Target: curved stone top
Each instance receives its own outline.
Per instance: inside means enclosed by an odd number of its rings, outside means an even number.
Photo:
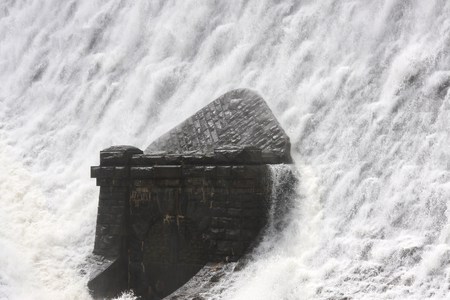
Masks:
[[[236,147],[253,147],[260,148],[263,154],[274,155],[278,156],[283,163],[288,163],[292,161],[290,154],[290,140],[261,96],[249,89],[237,89],[226,93],[215,100],[186,120],[150,144],[145,151],[146,154],[163,151],[171,154],[204,153],[209,153],[218,148]]]

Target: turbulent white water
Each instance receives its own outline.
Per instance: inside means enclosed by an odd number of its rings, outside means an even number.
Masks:
[[[298,195],[286,220],[287,226],[278,237],[275,244],[263,251],[241,272],[234,274],[225,291],[216,297],[226,299],[352,299],[446,299],[450,293],[450,225],[448,207],[450,196],[450,0],[386,0],[374,1],[340,0],[306,1],[255,0],[251,1],[170,0],[158,1],[81,0],[77,1],[1,0],[0,10],[0,299],[90,299],[85,285],[87,279],[79,273],[79,266],[93,246],[98,190],[89,176],[89,166],[98,163],[98,151],[112,144],[131,144],[143,148],[154,138],[222,93],[237,87],[253,88],[266,99],[292,140],[292,150],[301,179]]]

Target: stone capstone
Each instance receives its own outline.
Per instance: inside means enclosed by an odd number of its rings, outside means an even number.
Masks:
[[[157,151],[164,151],[168,153],[177,153],[198,152],[207,153],[212,152],[216,149],[225,146],[245,146],[249,145],[260,149],[263,157],[267,156],[273,159],[270,163],[291,163],[290,148],[290,140],[264,100],[256,93],[247,89],[235,89],[223,95],[209,104],[189,118],[156,140],[146,148],[145,153],[151,153]]]

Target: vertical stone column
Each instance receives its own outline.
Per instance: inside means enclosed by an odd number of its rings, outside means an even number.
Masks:
[[[100,166],[92,167],[90,176],[97,179],[97,186],[100,186],[100,190],[98,212],[94,250],[94,254],[100,255],[109,259],[114,259],[124,254],[126,247],[126,240],[127,224],[126,220],[129,195],[130,179],[130,162],[132,154],[142,154],[141,150],[135,147],[129,146],[114,146],[100,151]]]
[[[209,255],[209,261],[236,261],[244,255],[256,238],[266,222],[267,196],[270,192],[267,188],[265,180],[267,175],[267,165],[232,165],[230,166],[217,166],[217,179],[214,183],[216,192],[211,198],[210,211],[212,218],[209,228],[209,240],[211,244]]]
[[[88,285],[93,293],[94,298],[101,297],[108,297],[110,298],[118,296],[123,290],[127,289],[127,247],[128,206],[130,183],[130,162],[133,154],[140,154],[143,152],[137,148],[130,146],[114,146],[100,151],[100,166],[91,167],[91,177],[96,178],[97,184],[100,188],[95,241],[93,253],[97,255],[96,259],[99,265]]]
[[[156,246],[154,245],[148,245],[146,239],[148,236],[150,228],[157,223],[164,223],[161,229],[164,231],[168,229],[167,236],[168,245],[159,245],[162,246],[169,246],[165,254],[168,256],[170,264],[176,264],[178,254],[177,239],[179,229],[175,220],[181,189],[180,183],[182,166],[178,165],[154,165],[148,166],[136,165],[131,168],[131,176],[130,178],[134,180],[130,196],[129,207],[130,218],[129,222],[128,266],[129,288],[144,299],[152,299],[162,289],[157,282],[151,283],[149,280],[149,273],[145,265],[144,258],[149,246]]]

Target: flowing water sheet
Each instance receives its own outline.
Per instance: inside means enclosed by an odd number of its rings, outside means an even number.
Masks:
[[[0,4],[0,299],[89,299],[86,283],[89,270],[82,265],[93,247],[98,191],[89,175],[89,166],[98,164],[98,151],[113,144],[131,144],[141,148],[224,92],[239,87],[251,88],[263,96],[291,138],[293,156],[300,181],[297,193],[276,237],[267,236],[246,267],[233,274],[211,298],[225,299],[447,299],[450,286],[450,228],[448,208],[450,197],[450,2],[446,0],[382,0],[378,1],[344,0],[303,1],[249,0],[224,1],[180,0],[149,1],[95,0],[2,0]]]

